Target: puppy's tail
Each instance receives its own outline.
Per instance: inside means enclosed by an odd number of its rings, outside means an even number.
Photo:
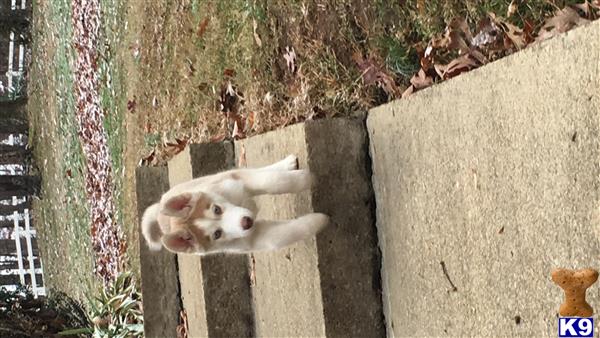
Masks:
[[[141,225],[142,229],[142,233],[150,249],[156,251],[160,250],[162,247],[161,239],[163,235],[159,224],[157,219],[160,211],[160,203],[155,203],[146,209],[142,217]]]

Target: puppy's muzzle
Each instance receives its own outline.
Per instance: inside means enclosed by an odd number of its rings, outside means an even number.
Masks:
[[[249,230],[251,227],[252,229],[253,223],[254,223],[252,218],[245,216],[244,216],[241,221],[241,225],[244,230]]]

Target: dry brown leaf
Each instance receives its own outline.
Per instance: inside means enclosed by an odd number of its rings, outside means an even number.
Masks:
[[[227,84],[223,85],[221,89],[219,97],[220,111],[226,113],[232,112],[236,112],[239,101],[238,97],[238,93],[230,81],[227,81]]]
[[[361,72],[361,76],[363,80],[363,84],[367,86],[373,85],[377,85],[383,89],[389,96],[396,97],[400,95],[400,91],[397,86],[393,77],[389,73],[384,70],[384,67],[380,66],[378,62],[375,61],[375,57],[372,56],[365,60],[360,53],[357,52],[352,55],[352,57]]]
[[[213,136],[209,139],[211,143],[217,143],[223,141],[226,137],[226,135],[224,134],[219,134],[214,136]]]
[[[469,51],[469,46],[461,35],[460,31],[448,28],[447,28],[446,32],[443,37],[439,38],[433,38],[430,44],[431,48],[439,49],[441,48],[451,50],[458,50],[462,53]],[[423,58],[426,58],[430,55],[426,54]]]
[[[232,139],[237,140],[244,138],[245,136],[243,125],[241,119],[235,119],[233,123]]]
[[[255,115],[254,111],[250,111],[247,116],[246,121],[247,130],[250,131],[254,129],[255,119]]]
[[[584,3],[571,5],[571,7],[575,9],[580,11],[583,15],[583,17],[590,20],[594,20],[598,18],[600,15],[600,1],[595,1],[591,2],[585,1]]]
[[[475,35],[471,41],[471,46],[479,48],[483,48],[490,45],[496,44],[501,38],[502,29],[496,25],[494,21],[490,17],[486,17],[479,22],[479,32]]]
[[[136,103],[136,99],[134,95],[134,98],[132,100],[128,100],[127,103],[127,110],[132,113],[135,112]]]
[[[511,17],[512,16],[517,12],[518,8],[518,1],[514,0],[512,0],[507,10],[507,17]]]
[[[177,338],[188,338],[188,323],[187,314],[185,310],[181,310],[180,313],[180,323],[177,327],[176,329],[177,333]]]
[[[462,73],[478,67],[481,65],[469,55],[471,54],[466,54],[460,56],[452,61],[446,65],[436,65],[436,70],[442,79],[448,79],[456,76]]]
[[[255,41],[259,48],[262,47],[262,42],[259,35],[258,35],[257,31],[258,25],[256,21],[256,20],[253,19],[253,33]]]
[[[571,7],[566,7],[561,10],[559,10],[555,16],[551,18],[547,19],[544,25],[540,30],[537,37],[536,42],[544,41],[558,34],[566,32],[575,27],[580,26],[589,22],[590,21],[580,16],[577,10]]]
[[[247,165],[246,156],[246,152],[245,148],[244,143],[240,143],[240,153],[238,159],[238,167],[243,168],[245,168]]]
[[[413,85],[411,85],[403,92],[401,97],[404,98],[408,97],[409,96],[415,92],[415,89]]]
[[[230,77],[230,78],[235,76],[235,70],[233,69],[227,68],[223,70],[223,76],[226,78]]]
[[[296,55],[295,51],[293,47],[286,46],[286,51],[283,55],[284,60],[285,59],[287,67],[290,72],[290,73],[295,74],[296,70],[297,70],[295,62],[296,60]]]
[[[206,32],[209,21],[209,17],[206,17],[200,22],[197,31],[197,36],[198,38],[202,38],[205,33]]]
[[[499,27],[501,28],[505,35],[512,43],[517,49],[523,49],[527,44],[523,30],[516,26],[502,19],[497,17],[494,13],[488,13],[488,15],[493,22]],[[505,43],[506,49],[510,48],[510,46],[506,46],[507,44]]]
[[[450,22],[449,26],[451,29],[458,30],[462,31],[465,35],[466,38],[469,42],[473,37],[473,36],[471,32],[465,19],[463,18],[455,18]]]
[[[431,86],[433,83],[433,79],[431,76],[427,75],[425,71],[422,69],[420,69],[417,74],[414,75],[410,80],[411,85],[416,89],[422,89]]]

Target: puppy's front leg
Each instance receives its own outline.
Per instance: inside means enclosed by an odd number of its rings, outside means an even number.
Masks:
[[[274,250],[286,247],[296,242],[305,240],[313,237],[327,225],[329,221],[329,216],[319,213],[312,213],[300,217],[296,219],[284,221],[271,221],[261,220],[256,222],[254,231],[248,239],[248,246],[250,251],[257,251]]]
[[[295,170],[299,169],[298,160],[297,156],[293,155],[288,155],[286,158],[280,161],[265,167],[259,168],[258,167],[259,170],[272,171],[282,171]]]
[[[310,188],[311,182],[311,173],[307,170],[275,171],[257,170],[249,169],[237,172],[237,176],[243,183],[244,187],[251,195],[272,194],[297,193]]]

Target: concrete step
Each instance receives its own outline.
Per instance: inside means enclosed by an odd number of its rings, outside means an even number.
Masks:
[[[297,244],[288,249],[253,255],[255,281],[253,288],[257,335],[263,337],[329,336],[334,337],[380,337],[385,335],[381,303],[380,268],[380,258],[374,223],[374,202],[370,182],[370,169],[366,151],[368,145],[363,121],[336,119],[304,123],[236,142],[236,154],[244,153],[248,167],[256,167],[270,164],[283,158],[289,154],[297,154],[301,168],[309,168],[315,177],[311,191],[297,195],[283,196],[262,196],[257,199],[260,207],[260,217],[270,219],[288,219],[312,212],[323,212],[331,217],[331,224],[313,240]]]
[[[368,146],[364,121],[337,119],[300,124],[238,142],[234,146],[229,143],[192,145],[169,162],[168,175],[171,186],[187,180],[233,167],[234,159],[244,154],[248,167],[258,167],[275,162],[290,154],[297,154],[301,168],[309,168],[317,177],[311,190],[297,195],[262,196],[257,199],[260,209],[259,218],[282,219],[294,218],[310,212],[322,212],[331,216],[331,225],[315,238],[276,252],[250,255],[177,256],[178,272],[182,305],[187,314],[190,337],[234,337],[348,336],[380,337],[386,335],[381,301],[380,260],[374,217],[374,198],[370,183],[370,168],[367,152]],[[144,280],[172,279],[171,272],[162,273],[154,268],[154,275],[144,274]],[[138,176],[139,196],[149,196],[143,193],[154,181]],[[161,308],[153,298],[144,298],[145,309]],[[153,257],[145,250],[145,264],[151,264]],[[162,252],[160,257],[171,257],[171,264],[175,263],[174,255]],[[158,200],[160,195],[153,194],[151,200]],[[151,168],[141,168],[141,173]],[[150,203],[140,203],[140,208]]]
[[[377,220],[383,257],[384,303],[389,334],[393,336],[557,336],[556,314],[564,293],[550,280],[550,270],[559,267],[578,268],[599,267],[600,248],[598,215],[600,139],[600,22],[595,22],[421,92],[406,99],[373,109],[367,119],[373,163],[373,178],[377,204]],[[597,284],[588,291],[588,300],[598,309],[600,298]]]
[[[141,290],[144,307],[144,331],[146,337],[151,338],[172,337],[176,331],[179,320],[181,305],[179,290],[177,263],[174,255],[164,250],[158,252],[150,251],[147,246],[140,231],[139,237],[140,245]],[[166,167],[141,167],[136,170],[138,217],[141,218],[145,209],[159,200],[163,193],[169,189],[168,171]]]
[[[188,337],[254,337],[254,314],[252,310],[252,303],[249,274],[250,273],[248,255],[226,255],[220,254],[203,257],[190,255],[177,255],[179,266],[179,277],[183,307],[186,311],[188,322]],[[233,144],[229,142],[210,144],[192,144],[168,163],[170,186],[199,177],[234,168]]]

